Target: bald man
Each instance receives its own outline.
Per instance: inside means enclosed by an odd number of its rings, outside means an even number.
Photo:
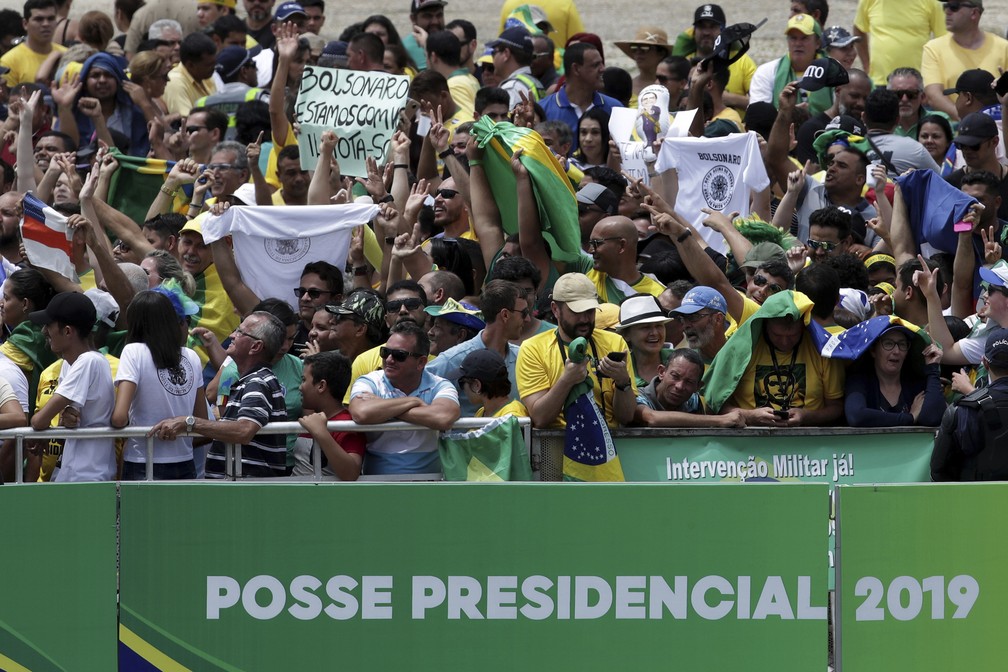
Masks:
[[[596,286],[600,298],[603,302],[619,304],[626,298],[638,294],[648,294],[658,297],[666,287],[652,277],[641,273],[637,265],[637,247],[638,233],[632,220],[622,215],[604,217],[593,228],[587,245],[592,258],[584,257],[567,265],[566,270],[581,272],[588,276]]]

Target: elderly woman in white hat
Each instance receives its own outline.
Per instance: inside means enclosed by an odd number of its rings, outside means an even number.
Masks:
[[[638,68],[638,74],[633,78],[632,97],[630,103],[630,107],[636,107],[636,100],[639,93],[642,89],[656,82],[656,69],[660,62],[671,53],[672,46],[668,42],[668,33],[659,27],[647,26],[638,29],[633,40],[615,42],[616,46],[634,61]]]
[[[666,364],[673,349],[672,345],[665,342],[665,325],[671,320],[652,295],[636,295],[626,299],[620,306],[620,322],[614,327],[628,343],[638,386],[644,386],[658,375],[658,367]]]

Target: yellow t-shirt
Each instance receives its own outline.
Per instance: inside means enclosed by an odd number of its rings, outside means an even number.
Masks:
[[[39,68],[45,61],[50,53],[38,53],[30,49],[25,41],[0,56],[0,65],[10,68],[10,72],[6,74],[8,86],[12,88],[20,83],[34,83]],[[65,52],[67,48],[55,43],[51,45],[53,49],[59,52]]]
[[[844,369],[838,361],[823,357],[818,353],[807,334],[804,334],[793,367],[791,367],[792,352],[776,352],[777,368],[773,363],[767,341],[762,337],[757,340],[752,357],[731,398],[731,402],[742,409],[769,407],[776,409],[788,407],[815,410],[823,409],[825,400],[843,399]]]
[[[558,331],[554,329],[536,335],[523,342],[520,348],[516,365],[516,377],[519,395],[523,402],[530,395],[548,390],[554,386],[562,373],[565,361],[557,341]],[[607,422],[610,426],[617,426],[613,414],[614,382],[609,378],[598,379],[596,364],[589,364],[589,373],[596,402],[604,411]],[[604,358],[609,352],[628,351],[628,346],[619,334],[597,329],[591,334],[595,349],[588,348],[591,357]],[[628,361],[628,367],[635,395],[636,394],[635,377],[632,361]],[[562,412],[551,426],[556,427],[566,426]]]
[[[558,47],[562,47],[572,35],[586,31],[574,0],[551,0],[539,4],[546,13],[549,22],[556,31],[550,34],[551,38]],[[508,16],[520,5],[527,4],[526,0],[506,0],[501,9],[499,33],[504,31],[504,25]]]
[[[386,346],[384,343],[362,353],[355,358],[352,364],[350,383],[347,388],[343,401],[344,406],[348,406],[350,402],[350,392],[355,381],[362,376],[378,370],[382,368],[382,360],[380,354],[380,348]]]
[[[512,400],[498,411],[492,416],[496,418],[508,415],[513,415],[517,417],[529,417],[527,410],[523,403],[517,400]],[[480,407],[475,413],[475,417],[484,417],[484,408]]]
[[[985,42],[979,49],[972,50],[963,48],[953,41],[951,33],[934,39],[924,45],[921,66],[925,86],[939,84],[945,89],[954,87],[961,72],[972,69],[983,69],[997,76],[1000,68],[1008,70],[1008,41],[992,33],[984,32]]]
[[[468,116],[471,121],[474,116],[475,95],[479,88],[479,81],[471,74],[467,72],[463,74],[454,75],[448,78],[449,91],[453,100],[459,107],[460,112]]]
[[[274,191],[271,198],[272,200],[272,205],[282,206],[287,204],[286,203],[282,195],[282,188]]]
[[[860,0],[854,22],[855,28],[869,35],[870,69],[869,75],[877,86],[886,86],[888,74],[899,67],[912,67],[920,70],[923,48],[932,36],[939,37],[946,34],[942,4],[930,0]]]
[[[640,278],[632,285],[613,278],[607,274],[595,269],[593,261],[591,257],[580,255],[577,261],[568,264],[567,271],[575,271],[583,273],[594,283],[601,302],[619,305],[629,296],[637,294],[649,294],[657,298],[665,289],[664,285],[655,279],[645,274],[641,274]]]
[[[730,314],[726,316],[729,325],[725,333],[726,338],[730,337],[738,328],[752,317],[761,306],[742,292],[738,291],[743,300],[743,309],[739,320],[737,321]]]
[[[194,300],[200,307],[199,319],[193,326],[205,327],[214,333],[222,343],[240,324],[240,318],[236,313],[233,305],[224,288],[214,265],[210,264],[204,272],[196,277],[197,289]],[[190,336],[187,346],[195,350],[199,358],[202,367],[210,360],[205,348],[199,339]]]

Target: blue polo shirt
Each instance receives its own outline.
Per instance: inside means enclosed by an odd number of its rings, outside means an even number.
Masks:
[[[557,90],[557,92],[547,97],[540,103],[545,113],[547,120],[558,120],[567,124],[572,129],[573,141],[571,154],[578,148],[578,136],[577,129],[580,116],[567,97],[566,86]],[[623,107],[622,103],[615,99],[595,91],[592,103],[584,112],[597,107],[608,113],[615,107]]]
[[[427,363],[425,370],[437,376],[448,378],[459,369],[463,361],[468,354],[476,350],[487,349],[483,336],[484,332],[482,329],[475,337],[446,350]],[[519,400],[517,382],[515,375],[519,346],[509,343],[507,356],[505,360],[511,385],[511,393],[508,397],[514,401]],[[458,379],[451,379],[458,391],[462,417],[475,417],[476,408],[458,386]]]

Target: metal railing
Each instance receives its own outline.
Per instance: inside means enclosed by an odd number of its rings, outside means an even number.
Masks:
[[[23,483],[24,444],[25,440],[40,440],[78,438],[143,438],[146,443],[146,481],[154,481],[154,443],[157,439],[146,435],[153,427],[97,428],[82,428],[72,429],[60,427],[37,432],[29,427],[20,427],[0,431],[0,440],[15,440],[16,483]],[[331,421],[326,424],[329,432],[337,431],[366,433],[390,431],[437,431],[421,426],[403,422],[395,422],[367,425],[360,425],[350,421]],[[225,444],[226,481],[242,479],[241,444]],[[269,423],[260,429],[257,434],[271,435],[280,434],[304,434],[306,430],[297,422]],[[453,425],[452,431],[478,429],[493,422],[496,418],[461,418]],[[321,464],[321,450],[317,442],[313,442],[312,464],[313,472],[310,482],[324,481]],[[517,418],[522,430],[527,452],[531,451],[532,443],[530,418]],[[416,480],[433,480],[437,475],[417,475]],[[181,433],[178,437],[202,438],[198,433]],[[290,480],[290,477],[278,477],[277,480]],[[384,478],[381,480],[405,480],[393,478]]]

